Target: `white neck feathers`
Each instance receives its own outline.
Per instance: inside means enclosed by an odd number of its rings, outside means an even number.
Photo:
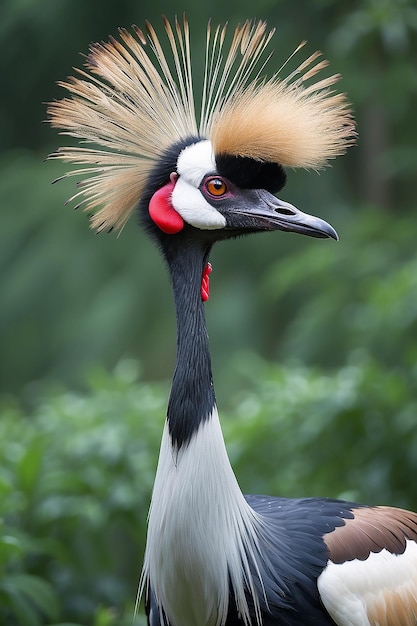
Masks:
[[[247,503],[239,487],[227,456],[216,407],[214,407],[211,418],[200,425],[189,444],[178,451],[173,448],[167,424],[164,430],[150,510],[147,543],[141,589],[150,584],[158,604],[164,611],[173,626],[220,626],[226,622],[231,584],[239,613],[246,624],[250,624],[250,617],[244,589],[251,594],[259,622],[259,601],[253,580],[253,572],[258,570],[257,563],[259,558],[258,541],[259,518]]]

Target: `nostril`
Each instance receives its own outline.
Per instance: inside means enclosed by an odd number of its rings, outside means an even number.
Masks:
[[[282,207],[278,207],[274,209],[277,213],[288,216],[293,216],[297,213],[295,211],[288,208]]]

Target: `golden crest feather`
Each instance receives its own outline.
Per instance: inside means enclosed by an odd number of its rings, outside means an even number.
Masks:
[[[335,93],[330,89],[341,77],[334,75],[311,84],[305,84],[328,64],[317,60],[321,53],[314,53],[286,78],[279,76],[282,69],[267,80],[261,75],[272,54],[266,51],[274,32],[262,21],[248,21],[236,27],[229,48],[225,51],[227,25],[214,27],[208,24],[206,38],[206,55],[199,124],[196,117],[188,22],[184,16],[182,24],[176,19],[173,25],[164,17],[164,24],[171,55],[168,59],[153,27],[146,22],[146,34],[135,26],[132,33],[119,28],[119,40],[110,36],[109,41],[92,45],[83,69],[76,70],[78,75],[58,84],[68,90],[70,97],[51,103],[48,108],[50,123],[64,134],[77,138],[86,146],[60,148],[49,157],[80,166],[65,176],[81,175],[77,193],[68,201],[77,200],[92,215],[91,226],[99,230],[123,227],[139,201],[150,172],[164,150],[176,142],[194,136],[211,139],[215,155],[223,153],[279,163],[284,166],[320,169],[330,159],[344,152],[355,140],[354,123],[344,94]]]

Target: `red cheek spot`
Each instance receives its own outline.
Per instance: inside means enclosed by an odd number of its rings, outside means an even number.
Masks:
[[[171,196],[175,185],[175,181],[171,181],[154,193],[149,204],[149,214],[154,223],[166,234],[175,234],[181,231],[184,226],[184,221],[177,211],[173,207],[171,201]]]
[[[209,297],[209,277],[212,271],[212,267],[210,263],[207,263],[207,264],[204,269],[202,277],[201,291],[201,295],[202,299],[204,302],[208,301]]]

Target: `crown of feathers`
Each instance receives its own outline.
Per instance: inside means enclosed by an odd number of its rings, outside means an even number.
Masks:
[[[274,32],[262,21],[249,21],[237,26],[227,49],[225,44],[227,26],[207,27],[204,77],[198,123],[194,95],[188,21],[184,16],[182,23],[176,18],[173,25],[164,17],[164,25],[171,54],[167,56],[152,25],[146,22],[146,33],[134,25],[132,33],[119,28],[119,41],[112,37],[106,42],[92,44],[83,69],[75,69],[77,75],[59,83],[70,92],[70,97],[51,103],[47,110],[52,126],[61,129],[61,134],[79,138],[85,146],[61,147],[49,157],[78,165],[64,176],[82,175],[77,192],[68,202],[77,199],[85,210],[92,213],[91,225],[99,230],[123,227],[138,203],[150,173],[161,155],[171,145],[193,136],[210,139],[215,156],[227,155],[244,157],[285,166],[319,169],[325,166],[328,160],[343,153],[355,140],[354,123],[345,95],[330,89],[341,77],[336,74],[313,83],[309,80],[327,66],[318,51],[312,54],[284,79],[280,74],[287,62],[269,79],[263,77],[264,68],[271,56],[267,49]],[[290,59],[304,46],[302,42]]]

